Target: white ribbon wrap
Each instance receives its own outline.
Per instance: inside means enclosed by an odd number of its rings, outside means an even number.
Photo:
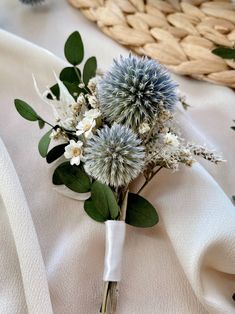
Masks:
[[[119,282],[121,279],[121,270],[123,250],[125,240],[126,226],[125,221],[119,221],[109,220],[105,222],[106,228],[106,242],[105,259],[104,268],[103,281],[112,281]]]

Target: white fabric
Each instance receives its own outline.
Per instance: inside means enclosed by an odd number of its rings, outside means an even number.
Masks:
[[[227,163],[217,166],[201,161],[191,169],[182,167],[181,171],[173,174],[169,171],[163,170],[142,194],[155,204],[160,216],[160,222],[156,227],[146,230],[127,227],[118,310],[118,314],[207,314],[235,314],[235,305],[231,297],[235,290],[235,226],[234,207],[230,201],[235,185],[234,157],[235,153],[235,132],[229,129],[235,116],[235,101],[234,92],[230,89],[188,79],[174,76],[180,84],[181,89],[185,92],[192,107],[187,113],[180,109],[178,115],[182,125],[184,134],[195,141],[209,144],[224,155]],[[10,210],[1,201],[0,238],[1,247],[0,260],[0,313],[13,314],[17,313],[24,314],[30,313],[27,296],[32,285],[38,285],[37,291],[42,293],[44,300],[39,306],[49,306],[45,278],[33,282],[23,279],[33,275],[22,270],[21,261],[26,258],[24,253],[25,245],[16,245],[16,239],[13,234],[19,229],[24,236],[28,231],[39,245],[35,244],[24,264],[40,268],[38,273],[43,274],[43,267],[39,257],[43,256],[54,314],[98,313],[102,296],[102,276],[105,248],[105,225],[94,222],[84,213],[82,203],[60,195],[53,190],[46,163],[37,153],[37,143],[44,131],[40,131],[35,123],[31,123],[20,118],[13,105],[13,98],[21,98],[34,106],[41,115],[52,121],[51,109],[39,100],[33,88],[32,71],[36,76],[40,86],[52,85],[54,81],[53,70],[58,74],[65,63],[50,53],[8,33],[0,31],[0,136],[3,140],[12,159],[27,199],[36,231],[38,240],[33,235],[33,226],[25,228],[26,225],[10,225],[7,214]],[[2,0],[0,6],[0,16],[1,26],[10,31],[26,38],[62,56],[64,39],[77,28],[84,38],[86,57],[96,54],[100,68],[107,68],[111,62],[112,58],[126,51],[104,35],[82,16],[63,1],[54,1],[51,5],[37,9],[24,6],[15,0]],[[29,298],[36,306],[40,299],[36,293]],[[51,313],[44,310],[40,313]],[[20,216],[25,212],[19,211]]]
[[[106,232],[105,256],[104,268],[103,279],[105,281],[112,281],[117,282],[121,281],[122,273],[122,261],[124,244],[126,231],[126,225],[124,221],[117,221],[109,220],[105,222]]]
[[[17,285],[24,289],[25,303],[23,297],[23,290],[22,292],[22,298],[18,307],[14,309],[13,303],[9,302],[13,297],[18,298],[13,293],[12,286],[1,292],[1,313],[7,314],[19,312],[22,310],[26,312],[26,305],[29,313],[33,314],[52,313],[52,309],[44,265],[38,241],[32,220],[21,186],[10,158],[0,138],[0,171],[1,175],[0,188],[0,206],[2,218],[5,218],[5,224],[4,229],[8,226],[12,233],[8,236],[13,237],[18,259],[19,265],[16,269],[12,269],[8,274],[10,278],[5,280],[11,281],[16,275],[18,280]],[[12,262],[5,259],[9,247],[5,247],[5,251],[0,257],[2,272],[6,262]],[[3,238],[7,235],[1,232],[1,247],[4,248]],[[3,286],[7,283],[1,280]],[[21,271],[22,281],[20,277],[19,270]],[[7,303],[7,298],[9,298]]]

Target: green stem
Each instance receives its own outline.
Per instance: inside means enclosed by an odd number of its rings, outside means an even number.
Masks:
[[[140,194],[147,185],[154,177],[163,167],[161,165],[154,173],[153,171],[149,178],[145,180],[145,182],[142,186],[138,191],[137,194]]]
[[[109,288],[110,282],[105,282],[104,285],[103,299],[101,309],[101,314],[106,314],[107,312],[107,306],[108,298]]]
[[[75,71],[78,78],[80,82],[82,82],[80,74],[77,68],[77,67],[74,66]]]
[[[50,123],[46,121],[40,117],[37,117],[39,118],[37,119],[42,121],[53,128],[55,127]]]
[[[78,70],[77,67],[74,66],[75,71],[77,76],[79,80],[79,81],[85,85],[84,83],[82,80],[82,79]],[[84,88],[87,92],[87,93],[91,94],[90,91],[85,87],[87,86],[84,86]]]

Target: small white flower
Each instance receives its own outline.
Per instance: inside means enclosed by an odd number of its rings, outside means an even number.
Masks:
[[[85,112],[84,115],[85,118],[95,119],[101,116],[101,111],[97,109],[92,109],[90,110]]]
[[[79,165],[82,160],[83,162],[82,148],[83,144],[84,143],[80,141],[76,142],[74,140],[70,140],[70,143],[65,147],[65,151],[64,155],[66,159],[70,159],[70,164],[73,165]]]
[[[165,133],[164,139],[164,143],[168,145],[172,146],[176,148],[179,147],[179,143],[180,145],[178,138],[178,136],[172,133],[167,133],[166,135]]]
[[[66,134],[62,129],[58,127],[58,128],[52,130],[51,135],[50,133],[50,138],[56,141],[61,140],[66,140],[67,142],[68,138]]]
[[[76,135],[81,136],[79,135],[85,134],[83,135],[87,138],[91,137],[92,133],[92,129],[96,126],[96,122],[93,118],[87,117],[84,118],[84,119],[79,122],[76,128],[77,128],[77,130]]]
[[[78,86],[80,87],[78,88],[82,88],[81,89],[85,87],[85,84],[84,83],[80,83]]]
[[[55,129],[57,130],[53,129],[49,137],[52,139],[57,140],[61,135],[61,131],[63,131],[59,128]]]
[[[101,76],[98,76],[91,78],[88,83],[88,87],[89,89],[93,94],[96,93],[97,85],[101,79]]]
[[[72,105],[72,109],[74,112],[75,113],[79,113],[81,111],[82,107],[84,107],[86,105],[86,101],[84,95],[81,93],[78,97],[76,101],[77,102]]]
[[[80,105],[82,105],[86,104],[86,101],[84,95],[81,93],[77,99],[77,103]]]
[[[98,104],[98,101],[96,96],[92,95],[88,95],[88,101],[92,108],[97,108]]]
[[[144,134],[148,132],[150,129],[150,128],[149,124],[144,122],[144,123],[141,124],[139,128],[139,132],[140,134]]]

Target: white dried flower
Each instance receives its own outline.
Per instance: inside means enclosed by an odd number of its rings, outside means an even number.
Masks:
[[[151,169],[157,166],[160,166],[172,169],[175,171],[179,169],[179,164],[182,163],[188,166],[192,166],[192,165],[195,160],[191,151],[185,145],[183,140],[178,135],[171,132],[164,134],[159,134],[152,138],[150,142],[147,145],[148,157],[147,155],[146,165],[147,169]]]
[[[90,110],[89,110],[84,113],[84,117],[92,119],[95,119],[101,116],[101,111],[97,109],[92,109]]]
[[[53,112],[56,120],[59,125],[63,128],[73,131],[75,130],[78,121],[78,117],[74,112],[73,107],[77,105],[77,103],[71,95],[66,87],[60,79],[55,75],[56,80],[58,84],[60,92],[60,99],[58,100],[52,94],[52,99],[47,99],[48,92],[47,90],[47,93],[42,93],[40,92],[35,79],[33,75],[34,85],[36,90],[41,99],[48,104],[52,106]]]
[[[54,140],[58,140],[63,139],[67,136],[66,135],[62,130],[61,128],[55,128],[57,129],[53,129],[50,135],[50,138]]]
[[[149,130],[150,132],[150,127],[148,123],[145,122],[141,124],[139,128],[139,132],[140,134],[144,134],[148,132]]]
[[[225,161],[221,156],[217,155],[214,151],[210,150],[205,146],[198,145],[194,144],[188,144],[187,148],[195,155],[198,156],[200,156],[205,159],[211,162],[216,164],[220,162],[224,162]]]
[[[89,117],[85,117],[84,119],[79,122],[76,128],[77,129],[76,134],[78,136],[84,134],[85,138],[87,138],[91,137],[93,133],[92,132],[93,128],[96,126],[96,122],[95,119]]]
[[[65,151],[64,155],[66,159],[70,159],[70,164],[73,165],[79,165],[82,160],[83,162],[83,157],[82,150],[83,142],[80,141],[76,142],[74,140],[70,140],[70,143],[65,147]]]
[[[83,83],[79,83],[78,87],[82,89],[85,88],[85,84],[82,82]]]
[[[145,155],[143,146],[141,146],[141,142],[137,137],[137,136],[132,130],[125,126],[114,123],[110,129],[107,125],[102,129],[97,131],[97,135],[94,135],[87,143],[85,150],[85,165],[84,165],[86,172],[94,178],[105,184],[115,187],[125,186],[138,176],[143,169],[144,165],[144,159]]]
[[[96,93],[97,85],[101,78],[100,76],[96,76],[92,78],[91,78],[88,83],[88,86],[89,90],[93,93],[91,94],[95,94]]]
[[[87,104],[86,103],[86,101],[84,95],[84,94],[81,93],[78,97],[77,99],[77,103],[82,106],[83,105]]]
[[[92,95],[89,95],[87,96],[88,100],[89,103],[92,108],[97,108],[98,106],[98,101],[96,96]]]
[[[168,145],[172,146],[176,148],[178,148],[180,143],[179,142],[178,136],[174,134],[169,132],[170,133],[166,133],[164,137],[163,142]]]

